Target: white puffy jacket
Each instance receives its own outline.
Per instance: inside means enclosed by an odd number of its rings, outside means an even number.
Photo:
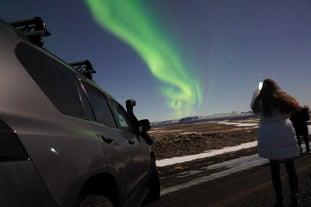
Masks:
[[[258,145],[257,149],[259,156],[273,160],[281,160],[293,158],[297,157],[299,153],[299,150],[296,137],[294,128],[289,118],[289,114],[280,112],[276,109],[272,109],[272,117],[264,117],[261,115],[259,124],[258,133]],[[262,109],[262,104],[259,99],[259,109]]]

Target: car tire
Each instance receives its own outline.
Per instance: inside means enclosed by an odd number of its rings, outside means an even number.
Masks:
[[[78,207],[113,207],[113,205],[109,199],[104,196],[100,195],[90,195],[86,197],[81,199],[81,201],[79,203]]]

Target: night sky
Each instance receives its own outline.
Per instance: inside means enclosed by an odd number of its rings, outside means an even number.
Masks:
[[[114,0],[58,0],[52,1],[26,0],[1,0],[0,5],[0,18],[9,22],[38,16],[44,19],[52,36],[45,38],[44,47],[67,62],[89,59],[97,72],[94,76],[95,81],[123,105],[126,99],[131,98],[136,99],[137,103],[135,110],[138,118],[147,118],[154,122],[191,116],[204,116],[235,111],[240,112],[250,111],[250,100],[253,93],[257,88],[258,82],[269,76],[278,82],[280,86],[299,101],[301,105],[311,105],[311,80],[311,1],[305,0]]]

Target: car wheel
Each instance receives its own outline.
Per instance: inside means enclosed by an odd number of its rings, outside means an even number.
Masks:
[[[82,199],[80,203],[79,203],[78,207],[113,207],[113,205],[109,199],[104,196],[100,195],[90,195]]]

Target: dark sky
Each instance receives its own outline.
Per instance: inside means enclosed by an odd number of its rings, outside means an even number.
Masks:
[[[193,116],[202,116],[218,113],[250,111],[250,99],[259,82],[265,78],[270,77],[276,80],[282,88],[298,99],[302,105],[311,105],[311,96],[309,92],[311,88],[310,74],[311,56],[311,1],[297,0],[150,0],[128,2],[102,0],[100,5],[92,9],[86,3],[93,4],[93,0],[86,1],[68,0],[61,1],[17,0],[2,0],[0,4],[0,18],[9,21],[39,16],[45,20],[52,36],[45,38],[45,47],[67,62],[89,59],[97,71],[94,80],[122,104],[126,99],[133,98],[137,100],[136,112],[139,118],[148,118],[152,121],[156,121]]]

